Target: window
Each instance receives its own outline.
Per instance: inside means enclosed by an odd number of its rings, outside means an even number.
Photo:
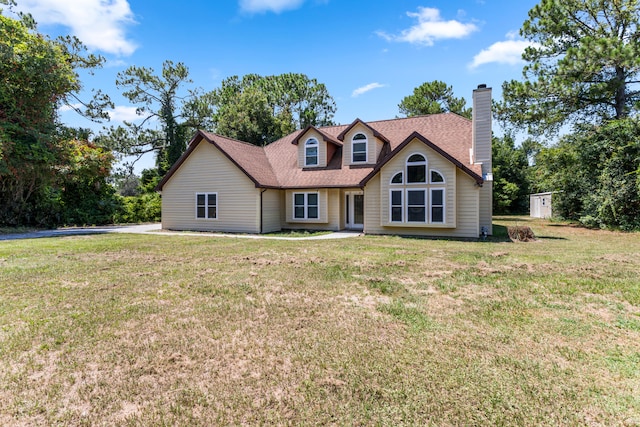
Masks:
[[[405,168],[392,174],[389,193],[389,222],[414,226],[422,224],[446,224],[445,187],[445,176],[439,171],[427,168],[428,163],[426,155],[415,153],[406,158]]]
[[[196,219],[217,219],[217,193],[196,193]]]
[[[358,133],[353,137],[352,142],[352,163],[358,163],[367,162],[367,138],[363,133]]]
[[[402,200],[403,190],[391,190],[391,222],[403,222],[403,207]]]
[[[318,146],[319,146],[318,142],[315,138],[311,138],[306,141],[305,146],[305,166],[318,166]]]
[[[391,182],[393,184],[402,184],[403,182],[403,174],[404,173],[400,172],[396,174],[395,174],[392,179]]]
[[[294,193],[294,202],[293,206],[295,219],[317,219],[319,214],[319,200],[318,193]]]
[[[426,222],[426,191],[422,189],[420,190],[407,190],[407,222]]]
[[[444,223],[444,189],[431,189],[431,223]]]
[[[441,173],[435,170],[431,170],[430,173],[430,182],[433,183],[443,183],[445,182],[444,178]]]
[[[426,166],[427,162],[425,157],[419,154],[413,154],[408,158],[406,167],[407,171],[407,183],[426,183]]]

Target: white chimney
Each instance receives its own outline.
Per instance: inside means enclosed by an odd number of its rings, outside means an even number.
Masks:
[[[484,84],[480,84],[473,92],[472,131],[472,137],[471,160],[473,164],[481,165],[482,176],[485,181],[480,189],[479,206],[479,233],[492,235],[492,189],[493,185],[492,166],[492,90]]]

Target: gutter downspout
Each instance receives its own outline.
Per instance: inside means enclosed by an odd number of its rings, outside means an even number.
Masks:
[[[260,222],[259,226],[260,234],[263,234],[263,195],[268,189],[265,188],[261,190],[260,195]]]

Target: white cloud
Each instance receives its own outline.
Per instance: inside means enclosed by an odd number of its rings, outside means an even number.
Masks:
[[[525,49],[530,46],[537,46],[537,44],[535,43],[523,40],[514,40],[515,34],[510,33],[506,35],[509,40],[497,42],[475,55],[471,64],[469,64],[469,68],[474,69],[484,64],[493,63],[515,65],[523,62],[522,55]]]
[[[356,89],[352,92],[352,97],[357,97],[365,93],[375,89],[384,87],[387,86],[382,84],[375,82]]]
[[[404,30],[398,35],[390,35],[384,32],[377,32],[378,35],[390,41],[405,42],[422,45],[431,46],[439,39],[457,39],[465,37],[478,30],[477,25],[470,23],[464,23],[454,20],[447,21],[443,20],[438,9],[434,8],[419,7],[417,12],[407,12],[407,16],[418,19],[418,24]],[[458,15],[461,15],[459,10]]]
[[[240,7],[243,11],[251,13],[260,13],[269,12],[279,13],[285,10],[290,10],[295,9],[301,6],[304,0],[240,0]]]
[[[111,121],[116,121],[120,122],[125,121],[132,122],[136,120],[142,119],[142,117],[136,113],[136,107],[130,106],[117,106],[112,110],[108,110],[107,112]]]
[[[22,10],[30,12],[39,24],[59,24],[70,28],[72,33],[91,49],[118,55],[131,55],[137,47],[133,42],[127,39],[125,30],[127,26],[135,23],[128,0],[19,0],[19,6]]]
[[[58,108],[58,112],[63,113],[69,111],[74,111],[83,107],[83,105],[79,103],[76,103],[72,104],[67,105],[67,104],[62,105]]]

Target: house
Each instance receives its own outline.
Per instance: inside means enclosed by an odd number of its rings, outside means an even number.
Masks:
[[[553,192],[545,192],[543,193],[530,194],[530,216],[536,218],[552,218],[552,196]]]
[[[287,229],[332,230],[361,230],[365,233],[464,238],[473,238],[492,233],[491,89],[481,84],[473,93],[473,120],[450,113],[368,122],[357,119],[349,125],[304,128],[264,147],[260,147],[199,130],[183,154],[157,186],[162,195],[162,224],[165,229],[250,233],[266,233]]]

